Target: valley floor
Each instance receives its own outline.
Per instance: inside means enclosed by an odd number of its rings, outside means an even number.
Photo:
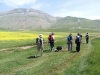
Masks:
[[[75,47],[76,46],[73,39],[73,49],[72,51],[68,51],[67,49],[67,45],[64,38],[61,38],[62,40],[57,39],[59,40],[55,43],[55,47],[59,45],[63,46],[65,48],[62,51],[58,52],[53,52],[55,51],[50,52],[49,49],[49,45],[45,45],[44,48],[44,56],[40,56],[40,53],[39,53],[37,58],[33,58],[34,55],[36,51],[36,46],[32,45],[32,46],[19,47],[9,48],[1,49],[0,52],[0,75],[99,75],[100,73],[98,70],[99,70],[99,68],[98,66],[100,65],[99,62],[96,66],[97,61],[97,59],[95,63],[94,63],[95,59],[95,57],[92,61],[91,58],[100,52],[98,49],[99,48],[99,44],[98,46],[94,45],[97,43],[95,41],[99,42],[100,40],[100,39],[95,39],[94,40],[95,36],[91,36],[91,38],[88,45],[85,43],[85,39],[83,38],[81,46],[81,48],[80,52],[76,52]],[[94,65],[94,69],[95,67],[96,69],[95,71],[92,67],[91,69],[91,61],[93,66]],[[100,58],[99,55],[96,58]],[[94,51],[97,50],[97,52]]]

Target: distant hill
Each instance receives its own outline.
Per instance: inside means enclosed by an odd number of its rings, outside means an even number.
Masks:
[[[100,29],[100,20],[91,20],[83,18],[72,17],[68,16],[68,17],[61,18],[57,18],[57,20],[51,27],[51,28],[56,29]]]
[[[38,29],[36,28],[40,29],[40,28],[44,29],[48,27],[57,20],[55,19],[57,18],[50,16],[50,15],[38,10],[33,9],[29,9],[20,8],[16,9],[9,11],[0,13],[0,28],[2,28],[16,30],[31,29]]]
[[[100,20],[91,20],[83,18],[71,17],[70,16],[64,17],[54,17],[42,11],[33,9],[17,8],[19,9],[14,9],[9,11],[0,13],[0,28],[14,30],[18,30],[33,29],[60,29],[64,30],[77,29],[86,29],[99,30],[100,28]]]

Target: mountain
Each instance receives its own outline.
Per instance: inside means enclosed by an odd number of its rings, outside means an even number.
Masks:
[[[91,20],[83,18],[81,18],[66,16],[68,17],[60,18],[57,17],[57,21],[53,24],[52,24],[51,28],[56,29],[100,29],[100,20]]]
[[[93,20],[82,18],[68,16],[66,17],[54,17],[42,11],[33,9],[32,9],[19,8],[15,9],[5,12],[0,13],[0,28],[3,29],[18,30],[33,29],[54,29],[67,30],[74,29],[72,30],[77,29],[85,29],[89,30],[87,29],[96,30],[100,30],[100,20]]]
[[[37,29],[41,28],[44,29],[48,27],[57,20],[56,19],[56,18],[51,16],[48,14],[38,10],[33,9],[29,9],[19,8],[18,9],[14,9],[10,11],[0,13],[0,28],[10,29],[15,30],[19,30],[23,29],[21,30],[26,29],[36,29],[39,28]]]

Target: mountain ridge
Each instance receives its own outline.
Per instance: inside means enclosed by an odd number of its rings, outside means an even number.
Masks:
[[[21,8],[18,8],[8,11],[0,13],[0,28],[8,29],[13,30],[19,30],[34,29],[100,29],[100,20],[92,20],[84,18],[73,17],[69,16],[63,17],[54,17],[42,11],[30,8],[31,9]]]
[[[48,14],[38,10],[32,9],[19,8],[17,9],[13,9],[13,10],[2,13],[0,13],[0,28],[13,29],[13,30],[18,29],[29,29],[42,28],[46,28],[51,25],[51,23],[55,22],[56,20],[56,18],[51,16],[51,15]]]

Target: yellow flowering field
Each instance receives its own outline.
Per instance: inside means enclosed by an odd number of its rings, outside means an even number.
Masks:
[[[38,37],[39,34],[33,33],[34,34],[30,33],[17,32],[0,32],[0,40],[22,40],[33,39],[37,37]]]
[[[47,42],[48,38],[48,36],[51,32],[46,33],[48,32],[15,32],[5,31],[0,31],[0,49],[9,48],[14,47],[25,46],[35,44],[36,38],[39,37],[40,34],[42,33],[43,35],[44,41]],[[57,39],[62,37],[63,35],[62,36],[57,34],[55,36],[56,40]]]
[[[32,33],[18,32],[0,32],[0,41],[7,40],[7,41],[14,40],[16,41],[21,40],[26,40],[30,39],[31,40],[37,38],[39,35],[39,33]],[[47,38],[49,34],[45,33],[43,34],[43,38]],[[62,35],[55,35],[55,37],[59,37],[59,38],[63,36],[64,35],[60,36]]]

